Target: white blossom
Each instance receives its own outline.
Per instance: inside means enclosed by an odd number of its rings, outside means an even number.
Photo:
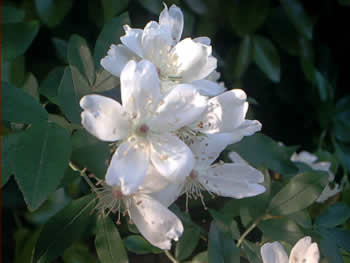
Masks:
[[[289,259],[287,254],[282,246],[279,242],[265,243],[261,248],[261,255],[264,263],[318,263],[319,261],[320,255],[318,247],[316,243],[312,243],[311,237],[307,236],[299,240],[292,249],[290,254]]]
[[[210,39],[206,37],[201,37],[193,39],[187,38],[180,41],[184,23],[182,11],[177,6],[172,5],[169,10],[165,4],[164,10],[160,13],[159,22],[151,21],[146,25],[144,29],[134,29],[124,25],[125,35],[121,37],[121,44],[111,46],[106,57],[101,60],[101,65],[112,74],[119,77],[122,70],[129,60],[137,60],[146,59],[152,62],[156,66],[159,76],[162,81],[162,88],[166,90],[173,87],[177,83],[191,83],[195,87],[204,95],[210,96],[219,94],[225,90],[221,85],[211,80],[209,76],[217,67],[217,61],[212,55],[212,48],[210,45]]]
[[[83,109],[82,115],[82,125],[92,134],[104,141],[122,141],[113,156],[106,175],[106,183],[112,186],[120,185],[124,194],[130,194],[136,191],[143,181],[150,163],[164,176],[170,180],[174,180],[187,174],[192,170],[194,161],[192,153],[185,143],[173,134],[174,131],[196,120],[205,109],[207,104],[206,98],[202,96],[189,84],[181,84],[176,86],[164,95],[161,93],[158,75],[154,65],[145,60],[138,62],[130,61],[123,70],[121,74],[121,85],[122,105],[113,99],[98,95],[87,95],[81,99],[80,104]]]
[[[301,162],[306,164],[312,168],[314,170],[327,172],[328,174],[328,178],[329,182],[324,189],[316,201],[316,202],[321,203],[327,200],[338,193],[341,192],[341,188],[339,184],[334,184],[332,188],[331,185],[334,181],[335,177],[331,170],[330,171],[331,163],[329,162],[317,162],[317,156],[314,155],[306,151],[303,151],[299,153],[300,154],[295,153],[291,156],[291,160],[294,162]]]

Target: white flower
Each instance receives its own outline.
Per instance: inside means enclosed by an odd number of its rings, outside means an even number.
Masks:
[[[318,247],[316,243],[312,243],[311,238],[307,236],[299,240],[292,249],[290,255],[289,260],[287,254],[282,246],[279,242],[265,243],[261,248],[261,255],[264,263],[318,263],[319,261],[320,255]]]
[[[254,196],[265,192],[265,187],[260,184],[264,182],[264,177],[262,173],[249,165],[245,162],[225,163],[220,163],[212,164],[229,143],[232,138],[227,134],[216,134],[214,135],[200,136],[194,139],[190,147],[195,157],[195,164],[193,169],[188,175],[186,179],[179,183],[169,185],[165,195],[164,193],[156,194],[159,200],[164,200],[165,203],[169,204],[176,200],[178,196],[184,193],[186,194],[186,200],[200,198],[205,208],[202,192],[206,191],[213,195],[236,198],[241,198]]]
[[[123,192],[120,185],[112,186],[102,182],[102,187],[98,188],[98,203],[95,209],[99,210],[103,216],[107,216],[110,212],[114,213],[118,213],[118,224],[120,221],[121,212],[129,215],[131,222],[135,224],[140,233],[153,245],[161,249],[168,250],[171,248],[171,241],[173,240],[177,241],[183,233],[183,225],[176,215],[151,195],[152,193],[160,191],[169,183],[162,176],[154,177],[158,174],[150,172],[146,177],[143,184],[138,189],[135,193],[128,195]]]
[[[189,173],[193,166],[194,160],[191,150],[178,138],[172,132],[196,120],[204,110],[207,104],[206,98],[200,95],[188,84],[181,84],[176,86],[163,96],[160,90],[159,78],[155,66],[148,61],[143,60],[138,63],[130,61],[123,70],[121,76],[121,92],[123,105],[112,99],[98,95],[87,95],[81,99],[80,104],[83,109],[82,115],[82,125],[92,134],[104,141],[114,141],[123,140],[114,154],[106,175],[106,183],[112,186],[120,185],[124,194],[130,194],[136,191],[143,181],[150,162],[157,169],[159,173],[173,181]]]
[[[166,4],[164,10],[160,13],[159,23],[152,21],[147,24],[144,29],[133,29],[126,25],[124,27],[126,34],[121,37],[122,44],[116,45],[111,45],[107,56],[101,60],[101,65],[108,71],[115,76],[119,76],[126,63],[130,60],[137,60],[146,59],[152,62],[156,67],[162,82],[162,88],[167,89],[173,87],[174,83],[192,83],[204,95],[217,95],[225,90],[222,86],[208,79],[204,80],[208,75],[216,69],[217,61],[211,54],[210,38],[202,37],[194,39],[187,38],[179,42],[183,29],[183,15],[180,9],[173,4],[168,11]]]
[[[291,156],[291,160],[294,162],[301,162],[306,164],[312,168],[314,170],[323,171],[328,173],[328,179],[331,184],[334,181],[335,177],[333,173],[330,170],[331,165],[330,162],[317,162],[317,156],[314,155],[306,151],[303,151],[299,153],[300,154],[295,153]],[[341,192],[341,188],[339,184],[335,184],[331,189],[331,187],[329,183],[324,189],[316,201],[316,202],[320,203],[326,201],[326,200],[340,192]]]

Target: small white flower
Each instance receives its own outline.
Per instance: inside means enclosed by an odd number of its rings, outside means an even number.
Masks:
[[[210,39],[206,37],[202,37],[194,39],[187,38],[179,41],[183,30],[183,15],[180,9],[173,4],[168,11],[166,4],[164,10],[160,13],[159,23],[152,21],[147,24],[144,29],[133,29],[126,25],[124,27],[126,34],[121,37],[122,44],[116,45],[111,45],[107,56],[101,60],[101,65],[112,74],[119,77],[122,70],[129,60],[137,60],[146,59],[152,62],[156,67],[162,82],[162,88],[166,90],[172,87],[177,83],[191,83],[204,95],[217,95],[225,90],[223,87],[215,82],[205,78],[217,68],[217,61],[212,55],[212,49],[210,45]]]
[[[261,255],[264,263],[318,263],[319,261],[320,255],[318,247],[316,243],[312,243],[311,237],[307,236],[299,240],[292,249],[289,259],[287,254],[282,246],[279,242],[265,243],[261,248]]]
[[[81,99],[80,104],[83,109],[82,115],[82,125],[92,134],[104,141],[114,141],[123,140],[114,154],[106,175],[106,183],[112,186],[120,185],[124,194],[130,194],[136,191],[143,181],[150,162],[164,176],[172,180],[177,180],[177,177],[183,177],[191,171],[194,162],[192,153],[185,143],[175,136],[173,132],[197,119],[207,106],[206,98],[202,96],[188,84],[179,84],[163,96],[160,90],[160,85],[157,72],[152,63],[145,60],[138,62],[130,61],[123,70],[121,76],[121,92],[123,105],[112,99],[98,95],[87,95]]]
[[[317,162],[317,156],[314,155],[306,151],[303,151],[299,153],[300,154],[294,153],[291,157],[291,161],[296,162],[301,162],[306,164],[312,168],[314,170],[322,171],[327,172],[329,177],[328,178],[329,182],[331,183],[333,182],[335,178],[334,174],[330,171],[331,163],[329,162]],[[324,189],[321,194],[316,201],[316,202],[321,203],[340,192],[341,192],[341,188],[339,184],[333,184],[335,185],[331,188],[330,184],[328,184]]]
[[[141,234],[153,245],[161,249],[168,250],[171,248],[171,241],[173,240],[177,241],[183,233],[183,226],[181,222],[174,213],[173,213],[165,206],[150,194],[160,191],[169,183],[161,176],[155,177],[159,174],[151,172],[146,177],[143,184],[139,187],[137,191],[132,194],[124,194],[120,185],[111,186],[101,181],[102,187],[98,188],[98,203],[95,209],[99,210],[102,216],[108,216],[109,212],[118,213],[118,219],[117,223],[120,223],[120,216],[123,211],[124,215],[128,214],[132,223],[134,223]]]

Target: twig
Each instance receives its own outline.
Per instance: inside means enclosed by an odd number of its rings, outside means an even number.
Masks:
[[[264,216],[258,217],[243,234],[242,234],[237,243],[237,247],[239,248],[246,237],[260,222],[261,221],[264,219],[265,219],[265,214]]]
[[[173,256],[170,252],[169,250],[165,250],[165,255],[174,263],[179,263]]]

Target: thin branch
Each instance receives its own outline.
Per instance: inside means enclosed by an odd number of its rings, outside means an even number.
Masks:
[[[169,250],[165,250],[165,255],[174,263],[179,263],[173,256],[170,252]]]
[[[81,169],[74,164],[70,161],[69,164],[70,167],[75,171],[79,172],[80,174],[84,179],[90,187],[96,194],[97,192],[97,188],[95,186],[91,181],[86,173],[86,168]]]

